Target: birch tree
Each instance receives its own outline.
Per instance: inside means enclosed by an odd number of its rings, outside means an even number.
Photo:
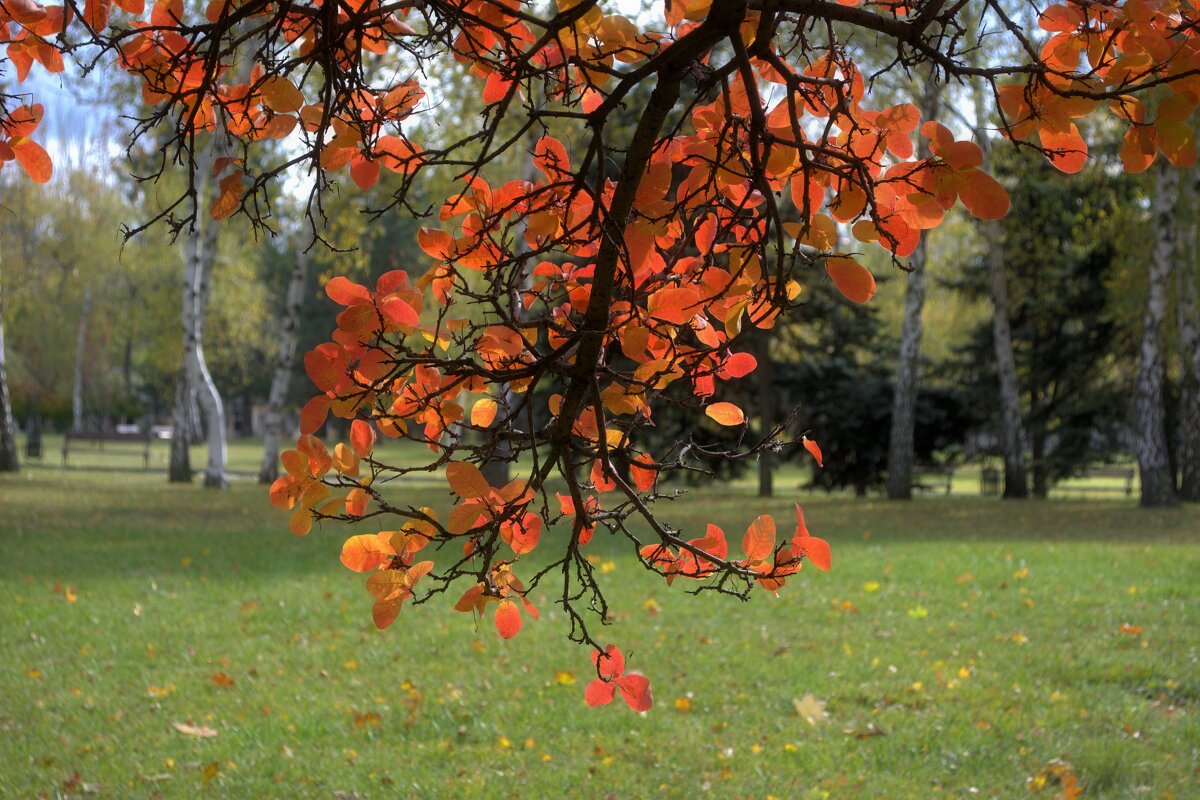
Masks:
[[[305,289],[308,285],[311,261],[311,254],[307,248],[297,248],[294,265],[289,278],[284,307],[280,320],[277,350],[264,420],[264,442],[263,457],[259,473],[259,482],[272,484],[279,476],[278,470],[284,408],[291,382],[299,339],[301,318]]]
[[[1161,332],[1166,317],[1169,283],[1176,255],[1178,235],[1175,214],[1176,199],[1180,184],[1178,171],[1166,163],[1156,166],[1153,210],[1155,242],[1149,266],[1147,291],[1138,356],[1134,398],[1134,427],[1141,486],[1140,502],[1143,507],[1175,506],[1178,501],[1168,447],[1163,390],[1164,362],[1161,346]]]

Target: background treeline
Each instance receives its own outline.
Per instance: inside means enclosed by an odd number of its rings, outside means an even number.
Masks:
[[[926,290],[909,470],[1001,458],[1001,398],[989,265],[1002,264],[1027,474],[1008,477],[1012,496],[1045,495],[1055,483],[1097,463],[1133,459],[1139,450],[1132,413],[1147,295],[1147,275],[1161,231],[1162,198],[1155,172],[1130,177],[1119,168],[1118,141],[1095,149],[1084,173],[1065,177],[1033,151],[992,146],[991,169],[1012,195],[1012,212],[998,224],[982,225],[957,216],[927,237]],[[170,186],[129,181],[124,156],[69,159],[47,188],[0,174],[4,346],[12,411],[19,427],[62,431],[170,424],[181,373],[180,285],[185,271],[179,240],[162,224],[123,242],[121,226],[157,214]],[[387,207],[392,186],[386,178],[365,194],[349,183],[325,198],[318,245],[303,210],[304,189],[282,190],[271,218],[276,237],[234,220],[224,225],[212,265],[204,345],[208,368],[225,404],[225,424],[230,436],[261,436],[287,309],[288,282],[300,257],[309,259],[299,305],[297,347],[284,405],[285,441],[299,405],[311,395],[300,355],[327,337],[338,309],[321,291],[325,279],[340,273],[365,282],[390,269],[407,269],[416,278],[430,266],[414,240],[420,222],[404,212],[369,213]],[[842,247],[866,251],[881,288],[873,303],[857,307],[840,298],[818,265],[808,272],[798,313],[769,331],[752,332],[741,347],[757,355],[761,370],[744,381],[735,400],[750,412],[753,429],[766,429],[798,410],[790,434],[811,430],[826,453],[827,466],[810,479],[821,487],[866,493],[886,486],[897,362],[910,275],[843,235]],[[1180,411],[1181,389],[1194,379],[1187,367],[1188,283],[1194,310],[1197,263],[1194,170],[1183,173],[1170,210],[1177,222],[1174,277],[1168,289],[1171,314],[1159,337],[1167,436],[1173,473],[1186,459],[1188,421]],[[474,123],[469,93],[448,91],[435,112],[421,118],[429,136],[450,136]],[[691,430],[695,413],[666,403],[656,414],[654,435],[672,441]],[[410,207],[434,210],[453,189],[449,176],[430,174],[419,181]],[[760,457],[760,488],[768,494],[775,465],[801,456],[796,446]],[[710,464],[723,477],[748,467],[744,461]],[[497,164],[501,176],[520,177],[527,164]]]

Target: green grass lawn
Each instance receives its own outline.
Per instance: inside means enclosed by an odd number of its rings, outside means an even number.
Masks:
[[[1052,798],[1058,779],[1028,784],[1057,759],[1069,765],[1086,798],[1200,798],[1200,509],[1142,513],[1123,501],[1013,503],[967,498],[928,498],[904,505],[807,495],[761,504],[742,487],[695,494],[661,512],[692,529],[721,522],[736,543],[751,517],[768,509],[787,530],[793,499],[805,502],[811,528],[835,547],[832,573],[804,570],[777,598],[692,597],[641,571],[626,545],[598,534],[593,544],[617,624],[607,633],[653,681],[656,708],[638,716],[619,703],[594,711],[583,704],[589,654],[565,642],[564,618],[548,585],[534,595],[544,613],[511,641],[449,609],[453,597],[405,609],[390,631],[375,632],[362,579],[338,563],[341,540],[355,529],[334,526],[295,540],[258,485],[242,481],[223,493],[166,485],[162,475],[39,468],[0,480],[0,796],[19,798],[73,793],[98,797],[381,797]],[[447,503],[445,488],[436,479],[406,485],[425,504]],[[828,717],[807,721],[794,705],[808,694],[825,703]],[[212,728],[212,739],[184,735],[173,723]]]

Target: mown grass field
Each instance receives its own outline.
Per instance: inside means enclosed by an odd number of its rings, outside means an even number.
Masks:
[[[811,528],[835,547],[833,572],[804,571],[776,598],[693,597],[642,572],[626,545],[599,535],[590,547],[604,574],[616,624],[607,633],[653,681],[656,708],[639,716],[620,705],[589,711],[581,699],[591,666],[585,651],[568,644],[551,585],[534,594],[544,614],[511,642],[449,608],[453,597],[406,609],[389,632],[374,631],[362,579],[337,563],[341,540],[355,530],[333,527],[296,540],[258,485],[240,481],[225,493],[167,485],[162,475],[40,468],[0,480],[0,796],[315,798],[393,797],[1052,798],[1068,770],[1086,798],[1200,798],[1200,509],[1142,513],[1123,500],[1012,503],[968,498],[927,498],[905,505],[822,496],[785,496],[765,506],[740,487],[704,491],[661,510],[673,521],[694,528],[718,521],[737,542],[746,522],[765,509],[788,531],[792,500],[804,501]],[[402,487],[429,505],[449,502],[436,478]],[[806,707],[812,723],[795,706],[808,695],[826,704],[827,718]],[[174,722],[212,729],[211,739],[184,735]]]

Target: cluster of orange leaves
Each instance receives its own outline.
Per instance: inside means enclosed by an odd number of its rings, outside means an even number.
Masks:
[[[746,557],[735,564],[758,574],[756,581],[765,589],[776,594],[785,584],[787,578],[800,570],[805,559],[821,570],[828,571],[831,566],[831,549],[825,540],[811,536],[806,525],[802,508],[796,504],[797,524],[791,543],[777,544],[777,530],[771,515],[761,515],[750,523],[740,544]],[[686,547],[672,548],[662,544],[644,545],[639,555],[665,575],[669,586],[677,576],[700,580],[719,572],[717,566],[706,555],[724,561],[728,556],[728,545],[723,529],[710,523],[704,537],[690,540]]]

